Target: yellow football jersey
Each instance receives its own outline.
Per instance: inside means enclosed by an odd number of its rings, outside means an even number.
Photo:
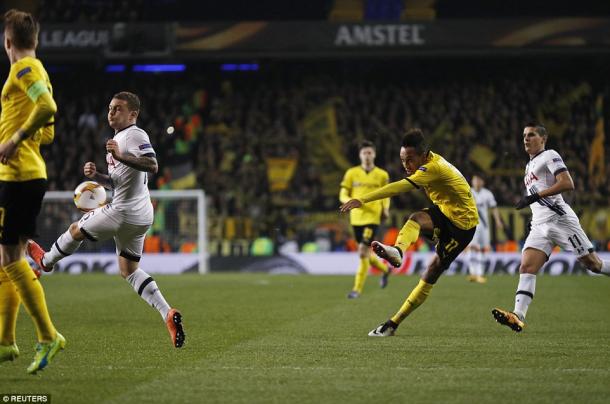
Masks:
[[[49,77],[40,60],[30,57],[24,57],[12,65],[7,79],[2,89],[1,96],[0,135],[0,144],[8,141],[14,133],[25,124],[35,105],[35,101],[41,93],[48,91],[52,94],[52,88]],[[0,181],[24,181],[47,178],[46,167],[39,149],[40,143],[50,143],[54,136],[53,117],[49,122],[35,133],[20,144],[15,155],[9,160],[7,165],[0,164]]]
[[[351,199],[358,198],[365,194],[385,186],[389,181],[389,176],[386,171],[378,167],[374,167],[371,171],[367,173],[362,166],[356,166],[347,170],[341,183],[340,201],[344,203]],[[383,208],[389,208],[390,201],[389,197],[385,199],[366,204],[361,208],[350,210],[350,223],[355,226],[371,224],[379,224],[381,220],[381,216]]]
[[[458,169],[439,155],[429,151],[429,159],[427,163],[418,168],[416,172],[407,178],[410,183],[417,188],[423,188],[431,201],[440,208],[441,212],[458,227],[465,230],[475,227],[479,222],[476,203],[471,193],[470,187],[467,181]]]

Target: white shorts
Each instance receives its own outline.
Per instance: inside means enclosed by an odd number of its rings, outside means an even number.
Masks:
[[[151,225],[138,225],[126,223],[122,220],[121,212],[114,210],[110,204],[88,212],[78,221],[78,226],[82,233],[91,241],[103,241],[114,237],[117,254],[133,261],[139,261],[141,257],[146,233]]]
[[[475,233],[472,240],[470,244],[472,246],[478,247],[482,249],[483,248],[490,247],[491,243],[490,242],[490,233],[489,228],[480,224],[476,228]]]
[[[572,252],[579,257],[585,256],[594,251],[592,244],[584,232],[577,217],[565,215],[567,216],[557,218],[557,220],[536,225],[533,225],[522,249],[533,248],[543,251],[547,257],[551,255],[553,247],[557,245],[566,251]]]

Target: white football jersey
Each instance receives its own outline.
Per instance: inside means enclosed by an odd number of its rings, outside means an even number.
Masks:
[[[123,222],[138,225],[150,225],[153,221],[153,209],[148,188],[148,177],[147,173],[132,168],[114,159],[111,154],[107,153],[106,158],[108,166],[108,170],[113,186],[113,194],[112,207],[121,213]],[[116,133],[113,139],[118,142],[120,153],[128,153],[137,157],[146,156],[156,156],[146,132],[134,124]]]
[[[473,188],[471,188],[471,192],[474,198],[476,203],[479,216],[479,225],[486,228],[489,228],[489,218],[488,214],[489,212],[489,208],[493,208],[497,206],[497,203],[494,196],[491,191],[486,188],[481,188],[478,192]]]
[[[568,170],[561,157],[556,151],[550,149],[544,150],[531,158],[526,167],[524,181],[527,192],[527,195],[542,191],[549,188],[556,183],[555,175]],[[547,222],[561,216],[568,215],[576,217],[575,213],[571,208],[564,200],[560,193],[556,195],[545,197],[530,205],[532,213],[532,225]]]

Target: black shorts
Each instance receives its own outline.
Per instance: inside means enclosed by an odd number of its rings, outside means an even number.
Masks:
[[[453,224],[441,211],[435,204],[431,207],[423,210],[430,215],[434,226],[434,234],[428,235],[436,244],[435,249],[441,260],[442,269],[447,269],[450,265],[465,248],[469,245],[473,238],[476,230],[476,226],[470,229],[466,230],[461,229]]]
[[[358,243],[362,243],[370,246],[375,237],[378,225],[370,224],[371,225],[353,226],[353,230],[355,238]]]
[[[41,209],[43,198],[47,188],[47,181],[44,179],[33,180],[20,182],[10,182],[0,181],[0,244],[9,245],[17,245],[21,237],[32,238],[36,236],[36,221]]]

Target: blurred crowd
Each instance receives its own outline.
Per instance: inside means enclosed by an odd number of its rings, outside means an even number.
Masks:
[[[174,20],[181,15],[178,0],[38,0],[35,14],[42,23],[94,23],[148,21],[162,21],[174,16]]]
[[[578,2],[566,2],[560,5],[548,1],[538,7],[532,8],[528,0],[512,0],[509,8],[502,2],[487,2],[479,0],[464,0],[457,2],[453,0],[414,1],[406,0],[310,0],[301,2],[276,0],[260,0],[255,2],[244,0],[226,0],[222,2],[209,2],[194,0],[29,0],[22,6],[33,9],[42,22],[82,23],[129,21],[186,21],[203,20],[226,21],[253,20],[310,20],[359,21],[364,20],[397,21],[401,19],[500,18],[579,16],[593,16],[597,17],[610,15],[610,8],[606,2],[590,0],[582,0]]]
[[[289,2],[277,0],[261,0],[257,2],[251,2],[243,0],[226,0],[222,3],[216,2],[207,2],[196,0],[29,0],[35,5],[31,8],[42,23],[84,23],[145,22],[202,21],[274,20],[288,20],[292,19],[305,20],[312,19],[325,20],[334,0],[310,0],[306,2]],[[396,2],[396,0],[366,0],[370,2]]]
[[[326,233],[331,249],[340,249],[349,236],[344,227],[331,224],[346,221],[337,215],[339,182],[344,167],[332,167],[338,178],[335,188],[329,190],[325,179],[330,169],[312,157],[320,152],[302,126],[309,112],[323,105],[333,105],[338,139],[334,152],[356,166],[359,142],[367,138],[377,145],[377,164],[388,171],[393,181],[404,177],[398,154],[404,129],[420,126],[429,137],[432,149],[453,163],[467,178],[481,172],[500,205],[513,206],[524,191],[522,176],[528,158],[522,148],[523,123],[533,119],[546,124],[550,135],[548,145],[564,156],[577,188],[564,196],[577,210],[610,205],[608,181],[610,164],[606,164],[602,182],[593,186],[587,164],[596,123],[595,100],[599,94],[608,94],[608,80],[585,80],[577,74],[560,76],[525,66],[515,72],[504,68],[456,63],[450,72],[429,62],[390,66],[364,63],[353,70],[346,64],[297,64],[273,65],[266,71],[228,74],[202,67],[189,67],[188,73],[159,75],[100,74],[81,77],[73,72],[51,74],[59,109],[56,121],[56,141],[44,150],[49,169],[50,189],[70,190],[83,180],[82,165],[91,160],[104,168],[104,142],[113,135],[106,123],[106,107],[113,93],[127,89],[140,94],[143,107],[139,125],[148,131],[160,162],[160,171],[150,183],[152,188],[203,188],[207,195],[211,239],[250,239],[263,236],[278,242],[295,241],[300,247]],[[297,167],[285,191],[270,192],[267,159],[275,157],[294,159]],[[393,200],[394,224],[399,226],[407,212],[426,206],[425,196],[416,193],[399,197]],[[524,235],[513,235],[518,242]]]

